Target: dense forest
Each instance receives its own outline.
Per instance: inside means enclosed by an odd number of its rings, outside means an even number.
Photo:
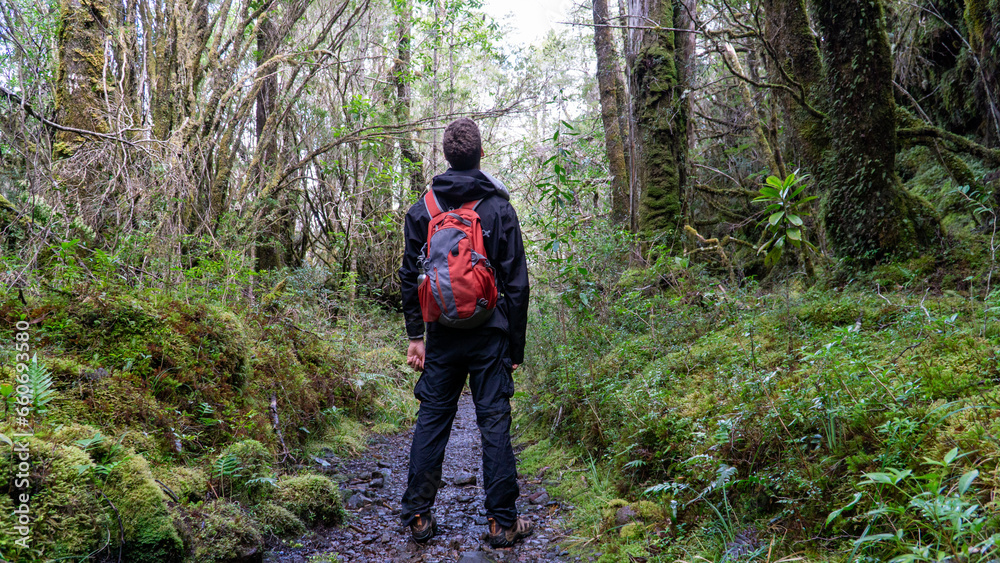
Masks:
[[[415,373],[406,364],[399,278],[404,214],[446,164],[441,146],[442,130],[457,117],[474,118],[483,132],[483,169],[504,180],[523,226],[533,289],[525,365],[516,373],[515,434],[521,476],[546,490],[564,520],[555,555],[605,562],[678,561],[1000,561],[1000,346],[997,214],[1000,209],[1000,0],[633,0],[578,2],[533,44],[512,44],[510,23],[490,17],[480,0],[3,0],[0,4],[0,454],[0,561],[278,562],[289,549],[312,561],[452,561],[448,551],[378,553],[391,539],[358,541],[357,552],[315,547],[334,530],[361,530],[364,511],[351,504],[360,482],[347,469],[378,439],[407,431],[416,416]],[[487,553],[489,560],[516,561],[516,552]]]

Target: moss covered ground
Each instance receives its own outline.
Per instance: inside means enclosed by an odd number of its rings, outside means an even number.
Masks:
[[[40,289],[0,299],[0,340],[13,343],[16,323],[28,321],[31,353],[52,379],[46,413],[36,412],[32,420],[30,490],[33,524],[31,549],[19,549],[9,533],[0,537],[0,559],[23,561],[121,557],[131,562],[229,561],[259,553],[283,539],[292,540],[316,527],[343,523],[336,473],[308,473],[335,465],[335,457],[360,453],[372,431],[394,431],[410,423],[414,414],[413,379],[398,342],[402,324],[398,315],[362,301],[339,301],[302,273],[292,274],[264,304],[247,299],[220,299],[218,294],[186,286],[183,291],[133,287],[85,274],[40,281]],[[8,446],[0,456],[1,504],[9,517],[19,491],[15,487],[16,456]],[[15,350],[5,347],[0,365],[3,383],[14,381]],[[17,430],[13,401],[6,401],[0,433],[12,437]],[[87,255],[80,255],[76,267],[94,267]],[[322,468],[315,459],[330,460]]]
[[[951,242],[941,255],[885,264],[863,273],[843,271],[828,263],[820,282],[809,286],[797,275],[762,286],[749,279],[736,287],[697,264],[666,260],[650,267],[601,268],[600,245],[580,252],[593,256],[586,276],[554,279],[535,301],[527,364],[521,375],[517,421],[526,449],[521,453],[523,473],[540,476],[557,498],[576,505],[573,542],[581,553],[599,550],[601,562],[738,560],[885,561],[901,555],[925,562],[951,556],[986,561],[1000,530],[996,497],[1000,481],[997,411],[1000,406],[1000,331],[997,319],[1000,297],[989,277],[995,267],[987,241],[972,236]],[[615,521],[623,506],[645,516]]]

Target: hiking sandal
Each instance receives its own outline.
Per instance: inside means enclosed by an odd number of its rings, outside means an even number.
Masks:
[[[488,536],[491,547],[498,548],[511,547],[519,540],[532,534],[535,525],[527,519],[519,516],[512,526],[505,528],[492,518],[488,518],[489,526],[489,531]]]
[[[417,513],[414,520],[410,525],[410,529],[413,540],[417,543],[424,543],[428,541],[437,534],[437,525],[436,520],[433,515],[429,515],[425,516]]]

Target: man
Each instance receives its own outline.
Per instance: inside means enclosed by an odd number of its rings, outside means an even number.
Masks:
[[[484,483],[490,543],[493,547],[508,547],[532,532],[532,523],[518,515],[515,502],[519,494],[515,461],[510,438],[511,417],[509,400],[514,391],[512,373],[523,360],[529,291],[526,261],[518,219],[505,188],[478,168],[483,154],[479,129],[473,121],[464,117],[447,126],[443,139],[443,152],[451,168],[433,179],[431,189],[443,209],[455,209],[467,202],[482,200],[475,210],[480,216],[487,259],[495,270],[498,296],[495,313],[481,326],[469,329],[451,328],[437,322],[427,322],[426,334],[418,296],[419,259],[427,241],[428,227],[431,217],[423,197],[409,209],[405,219],[405,251],[400,272],[404,315],[409,339],[407,362],[412,368],[423,371],[413,393],[421,402],[410,455],[408,485],[402,501],[402,523],[410,528],[414,541],[427,542],[436,532],[436,522],[430,511],[441,483],[441,469],[458,402],[468,373],[482,441]]]

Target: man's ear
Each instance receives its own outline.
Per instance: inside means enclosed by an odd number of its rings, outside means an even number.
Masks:
[[[485,153],[483,149],[481,147],[481,158],[485,156]]]

